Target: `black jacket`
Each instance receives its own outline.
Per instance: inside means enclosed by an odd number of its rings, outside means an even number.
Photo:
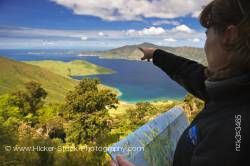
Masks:
[[[174,80],[182,86],[189,92],[195,96],[205,101],[205,107],[195,118],[190,125],[183,133],[178,142],[174,157],[173,166],[238,166],[249,165],[250,155],[249,151],[250,121],[250,75],[245,75],[240,77],[216,82],[208,81],[204,73],[204,66],[195,62],[158,49],[154,52],[153,59],[153,63],[161,69]],[[247,162],[246,165],[242,163]]]

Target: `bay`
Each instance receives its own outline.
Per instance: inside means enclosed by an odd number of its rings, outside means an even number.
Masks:
[[[67,62],[74,60],[85,60],[98,65],[109,68],[116,72],[112,74],[107,74],[84,76],[74,76],[73,79],[81,79],[85,77],[92,78],[99,78],[103,84],[109,85],[119,89],[123,93],[118,99],[128,102],[136,102],[157,100],[174,99],[178,100],[183,98],[187,93],[182,87],[172,80],[162,71],[158,67],[154,66],[152,62],[142,61],[136,61],[116,59],[101,59],[96,56],[79,56],[75,53],[68,54],[64,54],[62,50],[0,50],[0,56],[5,56],[12,59],[20,61],[29,61],[52,60],[58,60]],[[34,52],[44,52],[41,54],[34,53]]]

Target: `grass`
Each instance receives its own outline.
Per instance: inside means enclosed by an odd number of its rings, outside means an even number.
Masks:
[[[127,113],[128,108],[129,109],[133,109],[137,106],[136,105],[135,103],[130,103],[122,101],[121,100],[117,106],[119,107],[117,109],[113,109],[109,110],[110,115],[114,118],[119,117],[125,117]],[[150,101],[150,102],[152,105],[160,110],[166,110],[166,111],[171,107],[175,105],[179,105],[180,103],[180,101],[172,100],[166,100],[164,101]]]
[[[78,81],[69,79],[62,76],[56,74],[40,67],[31,65],[21,62],[19,62],[12,60],[6,58],[0,57],[0,94],[11,92],[22,89],[24,88],[24,84],[28,82],[33,81],[40,83],[44,89],[48,92],[48,96],[47,100],[50,101],[55,102],[53,101],[59,102],[63,100],[66,94],[69,90],[71,90],[77,85]]]
[[[66,69],[66,66],[72,66],[72,73],[79,74],[76,72],[85,71],[85,74],[90,72],[97,73],[101,72],[106,73],[111,72],[111,70],[94,65],[87,62],[81,61],[76,61],[65,63],[57,61],[56,62],[50,61],[44,61],[39,64],[47,64],[44,62],[49,62],[47,65],[52,67],[54,63],[54,68],[45,68],[34,65],[29,64],[22,62],[16,61],[6,58],[0,56],[0,94],[10,93],[15,91],[24,89],[24,84],[28,82],[33,81],[40,83],[44,89],[48,92],[48,96],[46,100],[48,102],[59,102],[59,103],[63,102],[66,95],[69,90],[73,90],[76,85],[77,85],[79,81],[71,79],[67,76],[62,68]],[[111,90],[118,95],[121,94],[119,90],[115,88],[100,84],[102,85],[97,86],[101,89],[106,88]]]
[[[45,60],[43,61],[26,61],[24,62],[30,64],[44,68],[50,71],[60,75],[66,77],[70,78],[70,76],[81,76],[99,74],[109,74],[115,72],[110,69],[93,64],[86,61],[78,60],[76,60],[68,62],[58,61]]]

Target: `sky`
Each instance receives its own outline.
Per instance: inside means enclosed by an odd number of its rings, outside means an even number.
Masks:
[[[201,8],[212,0],[0,0],[0,49],[68,49],[97,50],[114,48],[126,45],[139,44],[145,42],[149,42],[157,45],[178,47],[176,46],[182,46],[203,47],[205,40],[205,29],[199,25],[198,17],[202,9]]]

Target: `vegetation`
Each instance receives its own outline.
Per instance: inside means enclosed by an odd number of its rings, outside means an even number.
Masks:
[[[35,111],[42,107],[44,103],[43,102],[47,95],[47,93],[42,87],[41,89],[41,85],[35,82],[30,82],[25,84],[26,91],[17,91],[17,92],[12,95],[14,95],[16,100],[13,100],[14,105],[18,106],[18,107],[22,112],[25,115],[30,114],[28,113],[35,114],[37,113]]]
[[[166,101],[164,102],[140,102],[135,104],[121,103],[118,106],[117,110],[111,110],[110,112],[113,120],[112,122],[113,124],[112,133],[118,134],[120,139],[126,136],[130,133],[137,129],[139,127],[158,116],[160,114],[167,111],[180,103],[179,101]]]
[[[73,90],[68,92],[63,103],[57,104],[53,103],[49,104],[44,102],[47,96],[47,92],[40,84],[33,81],[25,84],[25,89],[10,93],[0,96],[0,145],[2,148],[0,152],[0,161],[5,165],[49,165],[53,166],[76,165],[108,165],[108,158],[104,150],[89,150],[94,147],[107,147],[116,142],[153,118],[159,114],[175,106],[179,102],[153,103],[138,103],[129,107],[124,110],[125,114],[121,115],[123,113],[112,115],[109,113],[117,109],[118,103],[117,95],[108,89],[99,89],[100,80],[84,79],[78,83]],[[50,147],[50,149],[42,150],[37,150],[38,147]],[[7,147],[11,147],[10,151]]]
[[[14,92],[20,89],[24,89],[25,87],[25,83],[32,81],[38,82],[41,84],[48,94],[47,98],[47,101],[54,102],[60,102],[64,100],[66,93],[70,90],[71,90],[77,85],[78,81],[69,79],[53,73],[45,69],[43,69],[37,66],[30,65],[25,63],[19,62],[12,60],[6,58],[0,57],[0,94],[6,94],[4,93]]]
[[[109,74],[114,72],[110,69],[95,65],[86,61],[80,60],[76,60],[68,62],[58,61],[44,60],[46,61],[28,61],[24,62],[26,63],[38,66],[46,69],[50,71],[65,77],[71,78],[69,77],[74,76],[82,76],[86,75],[103,74]]]
[[[191,122],[198,113],[202,110],[204,106],[204,102],[201,100],[197,98],[190,94],[189,94],[185,96],[183,103],[181,103],[181,105],[183,108],[190,122]]]
[[[58,67],[56,61],[54,65],[56,68],[56,70],[53,70],[48,67],[48,69],[43,68],[29,64],[12,60],[0,56],[0,95],[5,93],[14,92],[20,89],[25,89],[25,83],[32,81],[39,82],[49,95],[46,98],[46,102],[62,102],[64,99],[68,91],[73,89],[77,85],[79,81],[67,78],[69,76],[65,76],[65,74],[61,73],[61,75],[54,73],[58,69],[60,74],[60,70],[62,71],[64,70],[59,68],[61,67],[67,70],[66,67],[71,65],[72,63],[73,69],[70,71],[75,74],[84,68],[89,67],[91,71],[100,72],[110,72],[111,70],[86,63],[83,61],[76,61],[70,62],[63,67],[59,65]],[[113,91],[118,95],[121,93],[117,89],[100,84],[97,86],[101,89],[109,89]],[[42,65],[47,64],[45,63],[41,62]],[[89,71],[86,68],[85,72]],[[51,61],[51,67],[53,64]],[[76,70],[79,68],[79,71]],[[83,64],[83,66],[80,65]]]
[[[190,95],[186,96],[184,102],[176,101],[157,102],[153,103],[145,102],[131,104],[118,101],[116,92],[112,89],[104,87],[99,80],[93,79],[84,79],[81,81],[76,81],[68,79],[36,66],[17,62],[0,57],[0,86],[0,121],[0,165],[17,165],[28,166],[32,165],[43,166],[69,166],[67,165],[82,166],[88,165],[95,166],[108,165],[108,157],[105,152],[106,149],[96,150],[96,147],[107,147],[123,138],[136,129],[162,113],[177,105],[183,105],[191,121],[203,106],[202,102]],[[60,99],[61,103],[54,99]]]

